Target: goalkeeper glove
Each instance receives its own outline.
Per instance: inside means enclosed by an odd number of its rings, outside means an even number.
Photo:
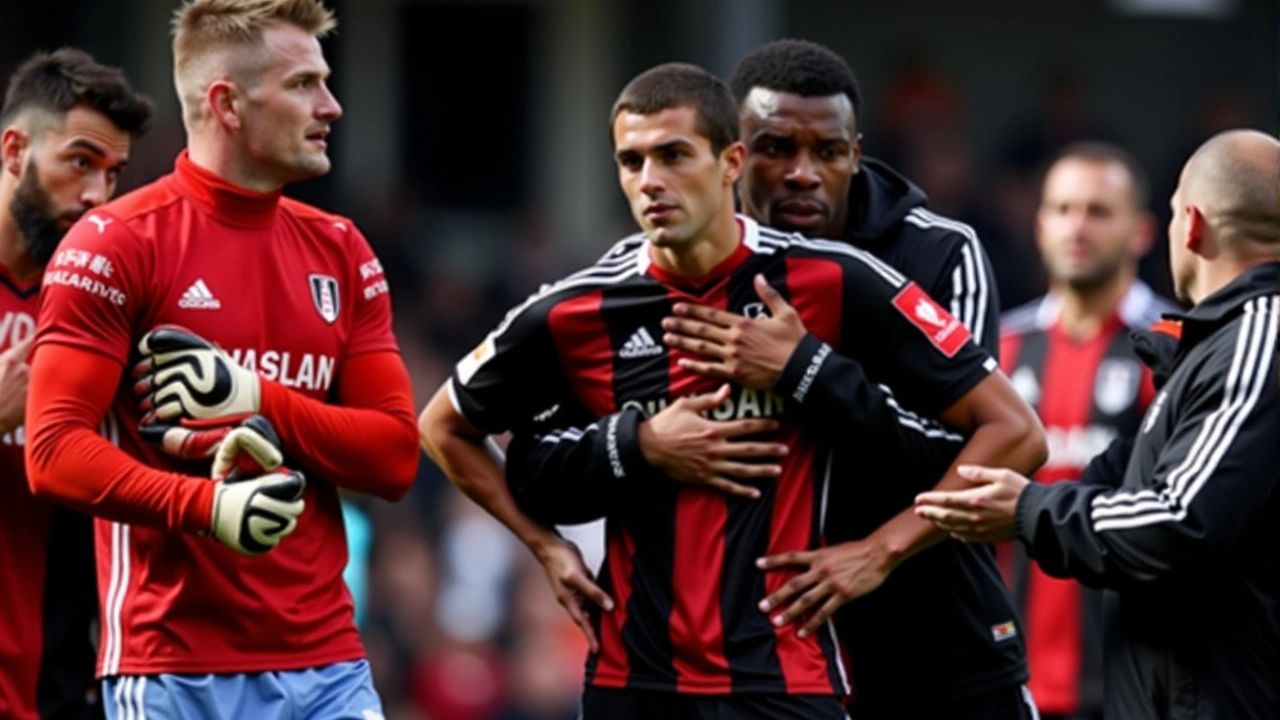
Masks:
[[[253,416],[230,431],[217,449],[211,476],[216,482],[209,534],[243,555],[256,555],[268,551],[296,529],[298,518],[306,507],[303,498],[305,480],[302,473],[282,468],[283,459],[274,429],[264,417]]]
[[[260,406],[260,382],[256,373],[240,366],[222,349],[184,328],[170,325],[161,325],[153,329],[141,338],[137,347],[143,359],[133,367],[134,392],[139,398],[144,424],[181,418],[191,421],[213,421],[224,424],[247,417],[257,412]]]

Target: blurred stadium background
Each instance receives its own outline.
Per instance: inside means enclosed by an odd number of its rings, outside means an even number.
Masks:
[[[1108,138],[1132,150],[1153,178],[1153,210],[1164,225],[1179,166],[1197,143],[1224,127],[1249,126],[1276,131],[1278,118],[1277,3],[1269,0],[843,0],[326,0],[339,13],[339,33],[325,43],[335,90],[346,111],[330,140],[336,170],[328,177],[288,189],[288,193],[354,218],[375,245],[391,278],[399,336],[421,407],[449,371],[511,305],[541,284],[589,260],[633,227],[615,180],[605,122],[615,93],[635,72],[668,59],[695,62],[726,76],[740,56],[758,43],[780,37],[803,37],[829,45],[847,58],[862,82],[864,151],[893,163],[930,193],[932,208],[975,225],[995,265],[1004,307],[1012,307],[1044,291],[1031,235],[1041,164],[1062,144],[1081,138]],[[391,720],[566,720],[575,716],[584,645],[547,591],[540,569],[504,530],[458,494],[426,460],[413,493],[400,505],[358,500],[373,528],[362,627]],[[134,84],[157,101],[158,122],[136,146],[124,190],[166,172],[184,140],[172,87],[167,22],[178,0],[5,0],[0,5],[0,78],[31,52],[71,43],[126,69]],[[1146,281],[1168,294],[1166,252],[1162,242],[1142,266]]]

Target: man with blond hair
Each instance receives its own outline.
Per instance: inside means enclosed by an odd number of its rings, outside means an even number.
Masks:
[[[46,278],[31,370],[27,464],[33,490],[95,515],[103,634],[98,668],[110,718],[381,718],[381,708],[353,619],[352,601],[341,577],[347,559],[338,491],[340,487],[393,500],[404,495],[416,473],[418,457],[409,378],[391,330],[391,309],[381,265],[351,221],[282,197],[283,185],[327,173],[326,138],[342,109],[325,84],[329,73],[318,39],[334,28],[334,15],[316,0],[191,0],[178,11],[174,25],[175,80],[189,142],[172,174],[89,213],[70,231]]]

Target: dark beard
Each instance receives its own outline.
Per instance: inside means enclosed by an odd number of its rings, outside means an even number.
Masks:
[[[9,210],[18,231],[23,240],[27,253],[42,267],[48,264],[66,231],[58,225],[60,219],[77,219],[83,212],[59,214],[52,201],[41,185],[35,165],[32,160],[15,189]]]

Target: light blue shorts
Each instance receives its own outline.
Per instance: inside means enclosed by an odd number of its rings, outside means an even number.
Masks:
[[[103,703],[109,720],[384,720],[380,700],[374,689],[368,661],[360,660],[304,670],[235,674],[115,676],[103,680]]]

